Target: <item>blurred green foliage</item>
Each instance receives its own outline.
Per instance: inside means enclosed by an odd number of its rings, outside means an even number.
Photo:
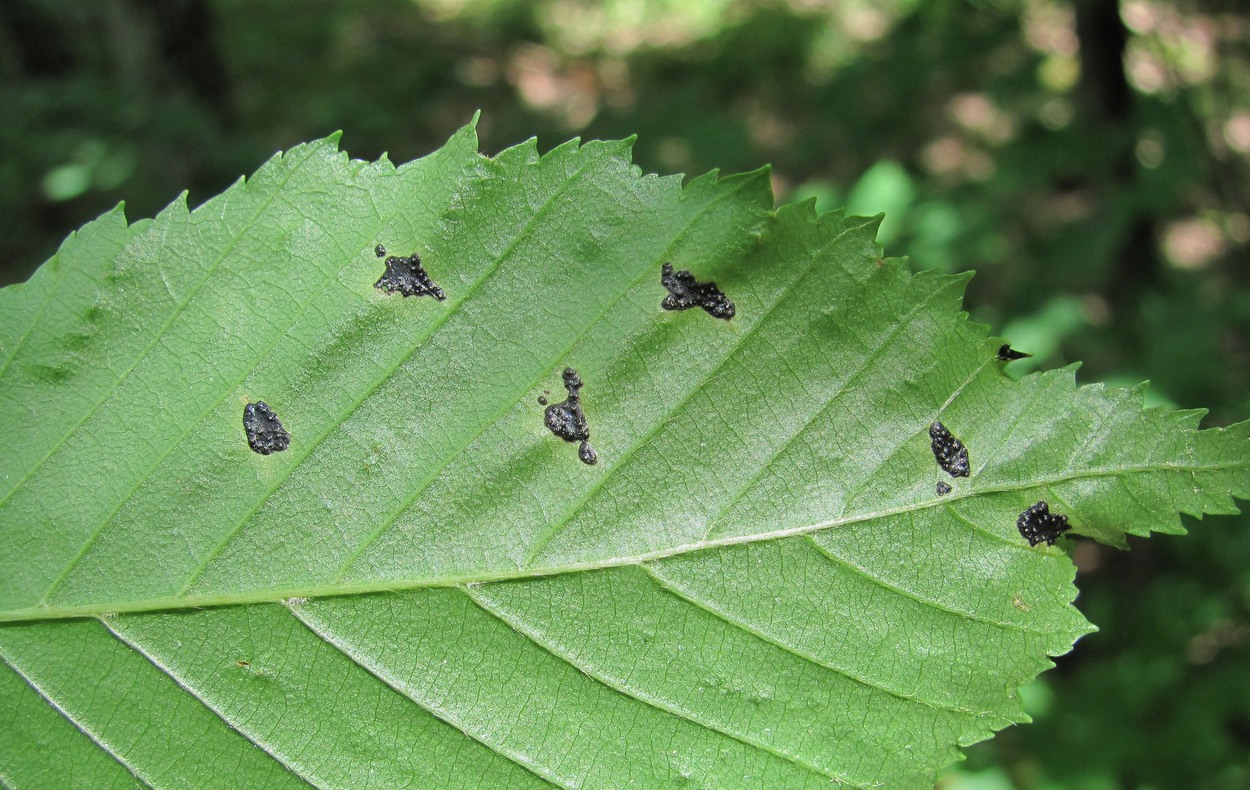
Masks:
[[[980,272],[970,286],[968,309],[1035,357],[1012,364],[1019,373],[1084,359],[1083,379],[1127,384],[1149,378],[1151,403],[1211,408],[1213,424],[1250,417],[1250,15],[1239,0],[884,0],[535,0],[279,0],[258,4],[229,0],[5,0],[0,9],[0,284],[22,280],[70,231],[124,198],[131,218],[150,216],[187,187],[193,204],[216,193],[278,149],[339,129],[352,155],[407,160],[432,149],[480,108],[487,152],[537,134],[544,149],[575,135],[605,139],[639,133],[636,161],[651,172],[742,171],[772,161],[778,198],[888,215],[880,236],[890,254],[909,254],[917,267]],[[1244,519],[1196,526],[1192,537],[1139,540],[1128,554],[1076,542],[1082,610],[1101,628],[1025,693],[1037,721],[981,745],[943,781],[946,788],[1250,788],[1250,528]]]

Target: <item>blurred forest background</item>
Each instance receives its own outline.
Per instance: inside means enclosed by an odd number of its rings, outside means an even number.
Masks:
[[[700,173],[717,166],[730,173],[772,162],[779,201],[815,198],[820,207],[888,215],[880,235],[889,253],[910,255],[915,268],[978,272],[969,289],[968,309],[1035,358],[1012,364],[1020,372],[1084,359],[1081,380],[1128,384],[1150,378],[1149,402],[1212,409],[1211,425],[1250,418],[1250,11],[1242,0],[540,0],[284,0],[250,4],[237,0],[2,0],[0,15],[0,285],[22,280],[74,229],[124,199],[131,219],[152,216],[186,187],[195,206],[282,148],[341,129],[352,156],[407,161],[438,146],[480,107],[482,145],[488,154],[537,134],[544,150],[570,137],[615,138],[637,133],[636,160],[646,171]],[[1250,518],[1191,523],[1192,537],[1134,540],[1131,553],[1075,541],[1080,607],[1101,629],[1023,693],[1036,722],[977,746],[942,779],[945,790],[1016,788],[1250,788]]]

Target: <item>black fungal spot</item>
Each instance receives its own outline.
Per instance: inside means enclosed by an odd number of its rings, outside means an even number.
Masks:
[[[1009,343],[1005,343],[998,349],[997,356],[998,359],[1004,361],[1012,361],[1032,357],[1032,354],[1021,352],[1012,348]]]
[[[664,263],[662,267],[661,283],[670,293],[660,302],[663,309],[672,311],[700,307],[714,317],[729,321],[735,314],[735,305],[717,286],[714,281],[700,284],[688,270],[675,271],[671,263]]]
[[[952,491],[952,486],[943,481],[938,481],[936,485],[936,492],[938,496],[944,496],[948,494]]]
[[[950,433],[942,423],[936,422],[930,425],[931,446],[934,456],[940,467],[952,477],[969,477],[970,469],[968,452],[962,443]]]
[[[578,456],[583,463],[593,466],[597,461],[597,455],[589,443],[589,428],[581,405],[579,392],[583,383],[575,370],[567,367],[563,373],[563,381],[569,397],[564,401],[546,406],[544,414],[545,424],[552,433],[568,442],[580,442]]]
[[[290,443],[290,436],[275,414],[265,402],[247,403],[244,409],[243,423],[250,448],[256,453],[265,455],[286,450]]]
[[[1050,514],[1047,502],[1039,501],[1022,512],[1017,521],[1017,526],[1021,536],[1027,540],[1032,547],[1044,541],[1049,545],[1053,545],[1060,535],[1071,528],[1066,515],[1056,514]]]
[[[434,283],[423,267],[419,255],[415,252],[409,257],[386,256],[384,273],[376,282],[374,287],[389,293],[400,292],[404,297],[429,295],[440,301],[446,300],[446,296],[441,287]],[[384,257],[388,253],[383,245],[376,245],[375,250],[376,257]]]

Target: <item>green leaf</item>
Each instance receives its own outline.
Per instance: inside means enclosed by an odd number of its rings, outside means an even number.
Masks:
[[[691,180],[643,175],[629,162],[629,143],[568,143],[539,158],[532,142],[484,159],[469,127],[434,155],[402,167],[347,160],[333,138],[297,147],[192,212],[180,199],[154,220],[127,225],[119,209],[82,229],[26,284],[0,291],[0,441],[7,450],[0,486],[0,699],[16,723],[0,732],[0,782],[9,787],[144,785],[159,787],[799,786],[922,787],[966,745],[1025,717],[1015,692],[1091,628],[1071,605],[1073,567],[1060,547],[1030,547],[1016,531],[1017,516],[1039,499],[1070,518],[1075,533],[1118,544],[1129,534],[1182,531],[1177,513],[1230,513],[1250,492],[1248,426],[1198,432],[1199,413],[1140,409],[1141,391],[1075,386],[1073,369],[1007,378],[994,340],[959,311],[966,277],[910,272],[902,261],[881,259],[873,220],[814,212],[810,203],[774,210],[766,172]],[[738,306],[733,321],[661,309],[660,265],[668,261],[722,287]],[[599,463],[590,467],[544,426],[540,395],[562,400],[561,370],[574,366]],[[402,256],[416,250],[447,301],[378,291],[377,243]],[[292,434],[289,450],[263,456],[249,450],[241,421],[244,403],[265,400]],[[927,428],[940,420],[969,448],[972,476],[951,479],[935,464]]]

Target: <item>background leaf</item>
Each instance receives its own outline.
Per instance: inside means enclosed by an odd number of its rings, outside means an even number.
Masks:
[[[10,410],[0,440],[18,450],[6,465],[0,524],[5,699],[29,721],[0,742],[0,774],[17,787],[46,780],[43,749],[76,750],[91,784],[102,752],[113,775],[155,786],[304,782],[319,786],[478,784],[792,786],[923,786],[966,745],[1023,716],[1015,691],[1089,628],[1072,607],[1072,565],[1058,548],[1030,548],[1015,530],[1018,513],[1041,498],[1071,518],[1076,532],[1116,544],[1127,534],[1180,530],[1177,513],[1234,512],[1231,495],[1248,495],[1246,426],[1197,433],[1198,413],[1140,410],[1141,391],[1075,388],[1071,368],[1010,380],[994,356],[999,343],[959,313],[965,277],[918,273],[879,255],[872,221],[793,206],[774,211],[766,172],[691,181],[642,175],[628,162],[629,143],[566,144],[539,158],[532,142],[483,160],[465,129],[440,152],[398,169],[346,160],[329,140],[297,148],[192,213],[179,201],[153,221],[126,228],[118,212],[86,228],[26,285],[0,292],[6,362],[0,386]],[[599,464],[588,466],[543,427],[538,395],[555,389],[564,366],[577,367]],[[738,305],[734,321],[660,310],[659,267],[667,260],[719,283]],[[378,242],[401,255],[416,249],[448,300],[406,299],[376,291]],[[243,402],[265,399],[293,434],[289,451],[263,457],[249,451],[239,424]],[[927,426],[940,419],[970,448],[973,476],[951,480],[934,463]],[[158,715],[176,735],[153,737],[149,724]]]

